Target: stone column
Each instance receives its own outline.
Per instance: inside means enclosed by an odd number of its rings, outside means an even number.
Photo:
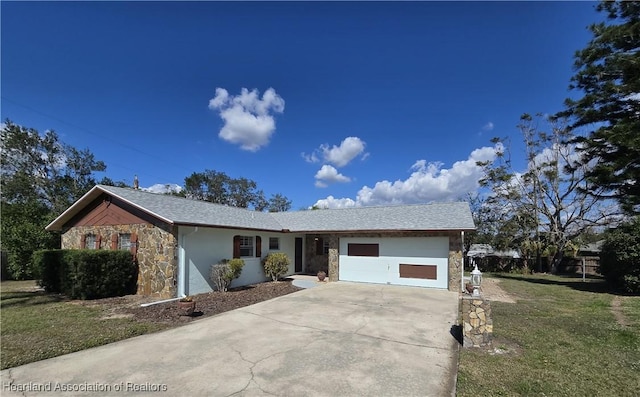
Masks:
[[[462,307],[463,347],[467,348],[472,347],[479,347],[490,346],[493,332],[493,327],[491,313],[490,301],[486,300],[482,297],[465,296],[462,297]]]
[[[461,284],[463,260],[463,255],[462,238],[460,232],[456,232],[449,235],[448,275],[448,290],[454,292],[459,292],[461,288]]]
[[[328,275],[331,282],[339,280],[339,238],[333,234],[328,237],[329,241],[328,264],[329,273]]]

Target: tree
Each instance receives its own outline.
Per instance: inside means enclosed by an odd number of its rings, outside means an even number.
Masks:
[[[484,211],[488,214],[487,221],[493,223],[492,230],[500,248],[519,248],[524,255],[531,256],[547,255],[550,259],[551,272],[555,273],[566,251],[578,245],[583,232],[608,225],[617,219],[618,209],[615,203],[602,199],[599,194],[591,195],[586,192],[601,192],[587,177],[590,165],[583,160],[572,141],[573,135],[560,120],[549,121],[550,131],[545,133],[539,126],[540,114],[535,118],[525,113],[518,127],[522,134],[526,150],[527,169],[519,172],[511,163],[508,139],[493,139],[498,149],[496,160],[478,164],[483,167],[484,175],[480,182],[481,186],[489,188],[490,193],[486,200]]]
[[[98,161],[88,149],[79,150],[62,142],[54,131],[47,131],[42,135],[35,129],[19,126],[7,119],[0,131],[0,142],[3,149],[0,161],[2,197],[1,238],[1,247],[8,252],[8,268],[14,278],[27,278],[31,276],[31,255],[35,250],[59,247],[59,234],[44,231],[46,225],[95,185],[94,172],[104,171],[107,167],[102,161]]]
[[[636,217],[635,219],[607,232],[605,238],[600,255],[600,271],[610,284],[628,293],[640,293],[640,218]]]
[[[291,209],[292,202],[282,195],[278,193],[272,196],[269,200],[267,208],[269,212],[285,212]]]
[[[591,193],[617,199],[628,212],[635,212],[640,204],[640,130],[640,1],[605,1],[596,6],[599,12],[606,12],[609,24],[599,23],[590,26],[593,37],[585,48],[576,52],[574,66],[576,73],[571,79],[570,89],[583,91],[583,96],[578,99],[567,99],[565,103],[566,109],[557,115],[561,117],[571,117],[571,129],[586,126],[593,128],[588,135],[575,140],[586,162],[595,161],[595,165],[588,171],[588,177],[594,184],[589,185]]]
[[[204,172],[192,173],[189,177],[185,178],[185,183],[184,196],[191,199],[200,200],[220,204],[243,208],[252,208],[257,211],[289,209],[291,204],[285,196],[277,194],[268,201],[265,199],[263,190],[257,190],[257,182],[243,177],[235,179],[230,177],[223,172],[219,172],[214,170],[205,170]]]

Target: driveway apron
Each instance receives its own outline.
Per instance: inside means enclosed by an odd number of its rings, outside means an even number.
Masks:
[[[459,346],[451,332],[458,315],[458,294],[446,291],[422,288],[340,282],[336,282],[309,289],[191,323],[181,327],[1,371],[2,396],[144,396],[263,396],[454,396]]]

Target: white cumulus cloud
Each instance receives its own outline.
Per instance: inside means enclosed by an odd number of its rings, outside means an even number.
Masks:
[[[240,94],[236,96],[230,95],[225,88],[216,88],[216,96],[209,101],[209,109],[219,111],[219,116],[225,122],[219,133],[219,137],[231,143],[240,145],[241,149],[254,152],[268,144],[276,128],[273,113],[283,113],[285,104],[284,99],[278,95],[274,89],[270,88],[265,91],[261,99],[257,89],[249,90],[243,87]]]
[[[442,162],[428,162],[424,160],[417,160],[410,169],[413,173],[405,180],[399,179],[393,182],[385,180],[376,183],[373,187],[365,186],[358,191],[356,199],[345,198],[337,199],[331,196],[317,201],[314,205],[324,208],[335,208],[351,206],[389,205],[423,203],[438,201],[451,201],[464,197],[467,193],[475,191],[478,187],[478,181],[482,176],[482,171],[476,162],[494,160],[497,151],[502,150],[501,144],[491,147],[483,147],[472,151],[467,159],[455,162],[450,168],[443,168]]]
[[[182,187],[176,184],[155,184],[145,188],[141,188],[140,190],[153,193],[160,194],[165,194],[174,192],[179,194],[183,189]]]
[[[320,170],[316,173],[315,178],[316,180],[315,185],[318,187],[327,187],[331,183],[337,183],[335,182],[344,183],[349,182],[350,178],[339,173],[336,168],[330,165],[323,165]]]
[[[362,154],[363,159],[367,157],[368,153],[363,154],[366,144],[366,143],[357,137],[347,137],[338,145],[331,146],[328,144],[324,144],[310,154],[302,153],[303,158],[308,162],[314,163],[322,161],[326,163],[332,164],[337,167],[344,167],[356,157]]]

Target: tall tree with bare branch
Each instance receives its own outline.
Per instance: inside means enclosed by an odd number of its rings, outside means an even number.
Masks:
[[[505,238],[497,240],[510,248],[519,248],[526,254],[547,255],[550,260],[550,271],[555,274],[566,252],[576,249],[581,243],[581,237],[584,233],[610,224],[618,219],[619,209],[616,203],[588,192],[598,192],[604,188],[596,186],[586,177],[593,164],[584,160],[573,142],[573,133],[562,120],[549,120],[539,115],[535,117],[524,114],[518,127],[525,145],[527,165],[526,169],[516,170],[511,160],[511,148],[508,140],[495,138],[493,142],[501,149],[493,162],[478,163],[484,170],[484,176],[480,182],[481,186],[488,188],[490,192],[486,200],[487,211],[492,215],[490,221],[496,223],[494,229]],[[541,122],[546,123],[547,131],[540,126]],[[505,236],[514,236],[511,240]]]

